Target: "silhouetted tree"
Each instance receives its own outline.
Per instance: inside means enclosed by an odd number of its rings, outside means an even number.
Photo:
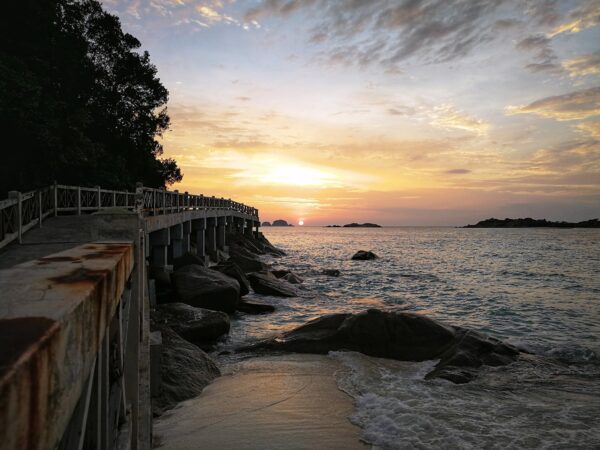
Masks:
[[[147,52],[138,52],[141,43],[133,36],[123,32],[118,18],[104,11],[97,0],[20,0],[4,4],[0,30],[0,120],[4,142],[0,170],[0,194],[12,189],[25,190],[59,181],[63,183],[131,188],[138,180],[149,186],[159,187],[181,180],[182,173],[173,159],[160,159],[163,150],[157,139],[169,126],[166,104],[169,94],[158,78]]]

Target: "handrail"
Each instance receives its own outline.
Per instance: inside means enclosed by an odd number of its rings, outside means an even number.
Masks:
[[[36,225],[41,227],[44,219],[51,215],[55,216],[61,213],[76,213],[80,215],[85,212],[91,212],[112,208],[124,208],[138,212],[141,216],[152,216],[177,213],[184,211],[193,211],[218,209],[241,213],[258,219],[258,209],[227,199],[191,194],[183,192],[145,187],[139,182],[135,191],[121,191],[97,187],[86,187],[56,184],[24,193],[16,191],[9,192],[9,198],[0,202],[0,248],[15,240],[21,243],[23,234]]]

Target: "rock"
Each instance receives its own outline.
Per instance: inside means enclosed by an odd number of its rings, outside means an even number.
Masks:
[[[171,277],[172,271],[168,270],[164,267],[150,266],[149,269],[149,278],[154,279],[155,281],[155,286],[157,290],[161,290],[170,289],[172,285],[171,282]]]
[[[342,227],[352,228],[356,228],[358,227],[365,228],[381,228],[381,226],[377,224],[371,223],[361,223],[363,224],[355,223],[350,223],[352,224],[347,224]]]
[[[270,227],[271,225],[271,223],[267,221],[263,221],[265,222],[262,222],[261,226],[266,227]]]
[[[240,296],[248,295],[250,288],[250,284],[242,269],[234,262],[227,260],[229,261],[222,262],[217,265],[211,266],[210,269],[217,271],[238,281],[240,288]]]
[[[168,326],[183,338],[192,343],[201,346],[214,341],[220,337],[228,333],[230,329],[230,321],[228,315],[222,312],[193,307],[184,303],[169,303],[171,304],[159,305],[151,311],[151,319],[153,326],[160,324]]]
[[[159,395],[153,398],[153,407],[155,415],[172,408],[180,402],[197,396],[210,382],[220,375],[220,371],[212,359],[203,351],[195,345],[190,343],[183,339],[174,331],[165,325],[157,325],[156,330],[160,331],[162,336],[161,359],[161,379]]]
[[[373,260],[378,258],[378,256],[377,255],[370,251],[359,250],[358,252],[353,255],[351,259],[354,260]]]
[[[258,237],[254,238],[253,242],[255,242],[264,252],[272,255],[277,257],[287,255],[284,251],[272,245],[266,238],[262,233],[258,233]]]
[[[289,223],[285,220],[280,219],[273,221],[272,226],[292,226],[291,224],[287,224]]]
[[[185,254],[178,258],[173,259],[173,267],[175,271],[183,267],[191,265],[195,265],[204,266],[206,261],[202,258],[190,252],[186,252]]]
[[[192,265],[183,267],[172,274],[172,278],[175,289],[179,297],[180,301],[189,305],[233,314],[239,301],[240,287],[239,283],[234,279],[214,270],[195,265]]]
[[[242,269],[245,274],[252,272],[258,272],[263,271],[267,269],[267,265],[258,259],[258,257],[252,255],[248,256],[240,254],[234,254],[226,261],[234,263]]]
[[[274,312],[276,307],[267,304],[253,303],[243,301],[239,303],[237,310],[249,314],[260,314]]]
[[[341,273],[340,272],[338,269],[323,269],[321,273],[324,275],[335,277],[339,277]]]
[[[267,349],[289,351],[303,353],[326,353],[330,351],[343,350],[357,351],[372,356],[408,361],[421,361],[435,359],[440,359],[434,370],[427,374],[427,378],[439,377],[458,383],[468,382],[478,374],[476,369],[484,365],[503,365],[515,361],[520,353],[517,349],[496,339],[462,328],[449,326],[423,316],[404,312],[388,312],[372,309],[358,314],[336,314],[324,316],[274,338],[256,344],[246,349]]]
[[[276,270],[271,270],[270,273],[274,275],[277,278],[283,278],[287,275],[291,273],[291,271],[286,269],[280,269]]]
[[[295,274],[294,273],[290,273],[281,278],[292,284],[299,284],[303,283],[303,279]]]
[[[289,282],[278,279],[270,273],[266,272],[256,272],[248,274],[248,279],[254,291],[259,294],[286,297],[294,297],[298,295],[296,290]]]

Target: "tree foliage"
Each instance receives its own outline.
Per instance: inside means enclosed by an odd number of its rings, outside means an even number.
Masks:
[[[116,188],[132,188],[138,180],[148,186],[159,187],[181,180],[182,175],[175,160],[159,158],[163,150],[157,139],[170,125],[166,107],[168,92],[158,79],[156,67],[150,62],[148,53],[139,51],[140,43],[135,37],[124,32],[117,17],[105,12],[97,0],[20,0],[4,4],[0,30],[0,121],[3,131],[2,157],[0,161],[0,193],[15,189],[26,190],[49,184],[56,180],[64,184],[95,185]]]

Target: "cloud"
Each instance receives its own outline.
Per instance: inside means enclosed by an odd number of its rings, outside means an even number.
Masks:
[[[568,72],[571,77],[576,77],[588,75],[592,75],[600,73],[600,51],[583,55],[562,62],[562,67]]]
[[[444,173],[449,174],[466,174],[471,173],[471,170],[467,169],[458,168],[456,169],[450,169],[445,171]]]
[[[600,121],[587,121],[589,122],[584,122],[577,125],[576,128],[583,133],[588,135],[600,143]]]
[[[461,112],[450,105],[443,105],[435,108],[433,110],[430,114],[431,124],[438,127],[448,129],[455,129],[467,131],[481,135],[485,135],[490,125],[479,119]]]
[[[554,28],[548,35],[551,37],[564,33],[572,34],[578,33],[586,29],[594,27],[600,24],[600,3],[596,0],[588,0],[585,4],[580,7],[575,9],[569,13],[567,20]]]
[[[524,106],[510,106],[506,108],[507,115],[522,114],[534,114],[542,117],[551,118],[562,121],[585,119],[600,114],[600,87],[596,87],[584,90],[577,91],[562,95],[544,98]]]
[[[245,21],[264,19],[271,17],[285,18],[293,14],[305,14],[317,20],[310,30],[309,42],[322,48],[317,58],[329,64],[357,65],[362,67],[378,64],[391,71],[400,63],[412,58],[430,62],[450,61],[468,55],[476,47],[495,38],[490,29],[499,21],[499,27],[510,28],[511,18],[493,17],[501,2],[494,0],[478,0],[455,2],[443,0],[424,1],[412,0],[383,0],[332,2],[328,0],[263,0],[256,6],[248,10],[244,16]]]
[[[554,51],[551,47],[551,39],[544,35],[540,34],[527,37],[517,43],[516,48],[520,50],[534,53],[534,62],[527,64],[526,69],[532,72],[556,72],[561,71],[561,67],[557,62],[557,57]]]

